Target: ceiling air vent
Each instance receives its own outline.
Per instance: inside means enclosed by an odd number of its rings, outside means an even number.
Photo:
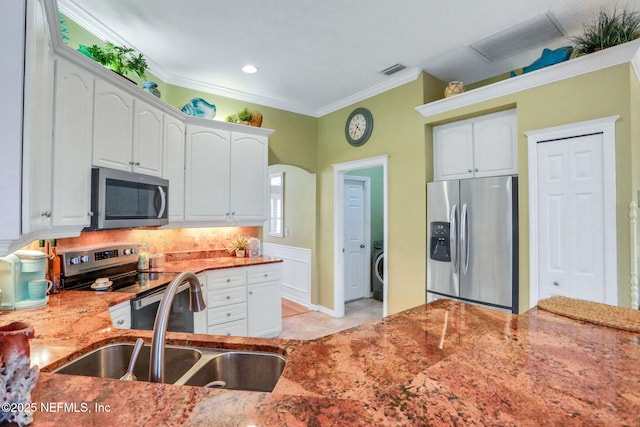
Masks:
[[[469,46],[479,54],[491,62],[505,58],[541,46],[550,41],[566,35],[565,31],[561,27],[553,15],[548,12],[515,25],[479,41],[473,43]]]
[[[397,63],[381,71],[380,72],[385,75],[389,76],[405,69],[407,67],[401,64]]]

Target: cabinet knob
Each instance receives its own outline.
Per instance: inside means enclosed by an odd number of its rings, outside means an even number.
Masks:
[[[231,313],[227,313],[227,317],[230,317],[231,315]]]
[[[124,319],[121,319],[116,322],[118,324],[116,325],[122,326],[124,323]]]
[[[226,280],[227,284],[228,283],[231,281],[228,277]]]
[[[141,163],[139,162],[135,162],[134,165],[136,166],[140,166]]]
[[[49,211],[45,211],[41,213],[41,216],[49,218],[50,216],[51,218],[51,212]]]
[[[227,331],[226,336],[231,336],[231,334],[232,333],[228,332]]]
[[[90,217],[94,216],[94,212],[92,211],[90,211],[86,214]]]
[[[229,300],[230,300],[230,296],[226,296],[226,299]]]
[[[129,161],[128,163],[129,165],[133,165],[135,163],[133,161]]]
[[[480,170],[477,168],[475,168],[474,171],[477,172]]]
[[[269,276],[268,275],[266,272],[264,275],[265,278]]]
[[[231,215],[235,215],[235,212],[231,212]]]
[[[250,290],[249,295],[252,295],[254,293],[251,291]]]
[[[555,286],[559,286],[559,283],[556,281],[554,281],[553,284]]]
[[[472,173],[472,169],[468,169],[467,171],[468,173]]]

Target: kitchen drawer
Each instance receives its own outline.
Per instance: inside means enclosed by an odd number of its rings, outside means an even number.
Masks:
[[[225,269],[223,270],[206,272],[207,282],[207,286],[210,291],[216,288],[232,287],[237,286],[246,285],[246,275],[244,269]]]
[[[216,289],[207,291],[207,307],[210,308],[246,302],[246,286],[239,286],[239,287]]]
[[[252,268],[247,270],[248,282],[250,284],[261,283],[265,282],[274,281],[281,281],[281,267],[278,263],[277,265],[271,265],[263,266]]]
[[[247,323],[246,319],[241,319],[243,320],[239,320],[217,325],[208,327],[207,332],[209,334],[217,335],[236,336],[247,336]]]
[[[208,309],[207,316],[208,326],[211,326],[234,321],[246,319],[247,313],[247,306],[245,302],[240,304],[236,304]]]

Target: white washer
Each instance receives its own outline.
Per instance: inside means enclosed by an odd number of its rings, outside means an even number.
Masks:
[[[372,258],[371,284],[373,292],[373,298],[379,300],[383,301],[383,291],[384,269],[384,258],[383,241],[377,241],[373,243]]]

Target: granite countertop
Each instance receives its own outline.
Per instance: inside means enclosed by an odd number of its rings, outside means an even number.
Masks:
[[[249,266],[274,263],[279,263],[284,261],[280,258],[269,256],[261,256],[257,257],[245,257],[241,258],[233,257],[199,258],[194,259],[165,262],[164,265],[152,269],[151,272],[179,273],[186,271],[190,271],[197,274],[206,270],[210,270]]]
[[[276,351],[288,357],[285,371],[272,393],[220,390],[139,382],[131,382],[47,373],[73,357],[109,342],[132,341],[140,335],[149,343],[151,331],[124,331],[111,328],[107,307],[120,301],[117,293],[102,294],[68,291],[52,296],[46,307],[1,314],[0,323],[21,319],[34,325],[35,338],[31,340],[32,361],[43,367],[31,401],[37,404],[56,402],[67,403],[56,412],[36,411],[33,425],[275,425],[279,426],[334,425],[478,425],[522,426],[559,425],[638,425],[640,410],[640,340],[636,334],[576,321],[535,308],[519,316],[445,300],[421,306],[329,336],[311,341],[226,337],[169,332],[168,343],[212,347]]]

